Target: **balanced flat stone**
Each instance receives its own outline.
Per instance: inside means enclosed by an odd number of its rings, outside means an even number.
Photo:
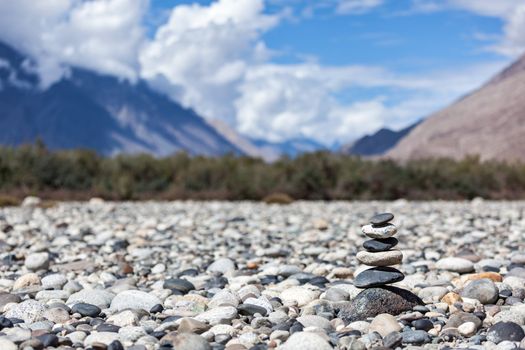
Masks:
[[[372,252],[380,252],[389,250],[394,247],[398,244],[398,240],[393,237],[389,237],[391,238],[381,239],[374,239],[368,240],[363,243],[363,246],[367,251]]]
[[[379,239],[389,238],[393,236],[397,233],[397,228],[395,225],[387,223],[387,224],[378,225],[374,225],[370,224],[362,227],[362,232],[370,238]]]
[[[404,279],[404,275],[398,270],[394,268],[390,267],[376,267],[369,269],[362,272],[354,278],[354,286],[358,288],[367,288],[383,286],[389,284],[401,281]]]
[[[411,310],[418,305],[423,305],[422,300],[416,295],[409,291],[391,286],[365,289],[361,292],[346,306],[341,309],[338,316],[348,323],[373,317],[385,313],[393,315],[397,315],[403,312]]]
[[[396,249],[397,250],[392,250],[380,252],[375,252],[361,251],[357,253],[356,258],[362,263],[366,265],[373,266],[385,266],[396,265],[402,263],[403,255],[401,251]]]
[[[393,214],[389,213],[381,213],[375,215],[370,219],[370,223],[374,225],[379,225],[387,223],[392,220],[393,220],[394,216]]]

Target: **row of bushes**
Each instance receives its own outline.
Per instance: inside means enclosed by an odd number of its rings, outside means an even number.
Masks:
[[[33,194],[54,199],[85,199],[95,196],[116,200],[133,199],[192,199],[259,200],[272,193],[281,193],[296,199],[379,199],[388,200],[400,198],[415,199],[469,199],[477,196],[495,199],[514,199],[525,198],[525,164],[511,164],[492,161],[483,163],[476,156],[459,161],[438,159],[412,161],[402,164],[389,160],[369,160],[325,152],[305,154],[294,159],[285,158],[270,164],[258,159],[228,155],[219,158],[191,157],[183,153],[159,159],[148,155],[123,155],[115,157],[102,157],[91,151],[81,150],[50,152],[43,146],[38,144],[12,148],[0,148],[0,193],[18,197]]]

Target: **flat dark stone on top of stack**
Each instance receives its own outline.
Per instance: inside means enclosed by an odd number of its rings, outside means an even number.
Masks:
[[[363,243],[363,246],[367,251],[372,252],[380,252],[389,250],[394,247],[398,244],[398,240],[393,237],[389,237],[391,238],[381,239],[374,239],[368,240]]]
[[[373,216],[370,220],[370,223],[375,226],[376,225],[380,225],[385,224],[394,219],[394,215],[390,213],[380,213],[382,214],[377,214]]]

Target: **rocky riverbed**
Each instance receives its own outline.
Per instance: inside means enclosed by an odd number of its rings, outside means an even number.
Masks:
[[[38,207],[38,201],[28,201],[24,207],[0,209],[0,349],[161,349],[192,350],[225,349],[230,350],[261,349],[306,350],[396,348],[428,348],[513,349],[525,345],[523,326],[525,321],[525,202],[368,202],[298,202],[285,206],[254,203],[180,202],[110,203],[92,199],[89,203],[63,203],[44,209]],[[363,268],[355,257],[366,238],[360,229],[375,212],[394,212],[399,249],[403,252],[403,263],[396,266],[406,277],[394,285],[417,295],[424,302],[399,315],[384,314],[402,300],[369,294],[358,298],[370,298],[357,305],[355,299],[361,290],[353,285],[354,278]],[[376,316],[360,319],[353,316],[362,304]]]

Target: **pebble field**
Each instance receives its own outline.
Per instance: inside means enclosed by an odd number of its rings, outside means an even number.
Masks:
[[[478,199],[466,202],[300,202],[282,206],[250,202],[163,202],[113,203],[95,199],[85,203],[60,203],[49,208],[38,207],[38,201],[29,201],[20,207],[0,209],[0,349],[193,350],[262,350],[397,349],[506,349],[525,348],[525,202],[491,202]],[[354,277],[368,267],[355,258],[359,251],[359,259],[373,266],[392,266],[405,277],[391,286],[407,292],[411,309],[400,311],[408,302],[402,292],[390,297],[381,294],[381,288],[367,288],[375,284],[354,285]],[[394,244],[386,239],[367,242],[365,248],[387,256],[385,262],[376,261],[381,256],[364,253],[363,243],[370,239],[360,231],[375,213],[392,212],[395,216],[391,223],[397,228],[395,251],[403,252],[401,264],[399,253],[384,253]]]

